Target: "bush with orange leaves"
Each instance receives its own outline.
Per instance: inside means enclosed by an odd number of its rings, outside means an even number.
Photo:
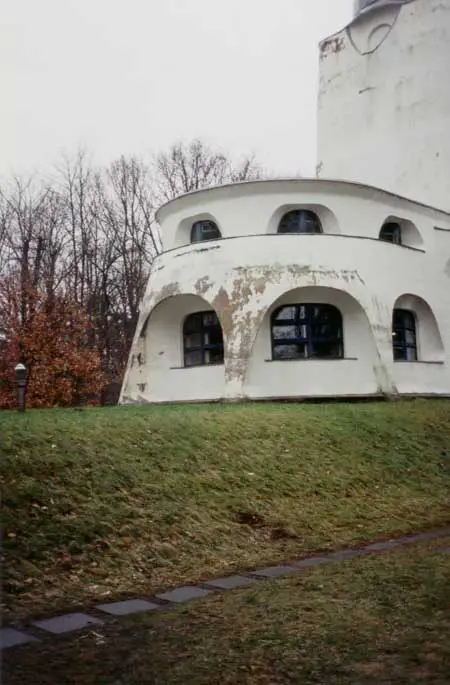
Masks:
[[[84,311],[66,296],[59,294],[48,295],[38,289],[24,285],[24,279],[17,277],[0,278],[0,326],[4,332],[0,344],[0,408],[14,408],[17,404],[14,367],[21,360],[26,366],[28,371],[27,394],[27,407],[64,407],[78,405],[82,403],[97,404],[105,379],[101,370],[100,357],[93,344],[95,332]]]

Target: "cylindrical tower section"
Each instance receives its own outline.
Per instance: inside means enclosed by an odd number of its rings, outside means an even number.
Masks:
[[[318,160],[317,175],[322,178],[339,178],[374,185],[439,208],[450,211],[450,0],[357,0],[355,4],[355,19],[347,28],[322,42],[320,49],[320,81],[318,111]]]

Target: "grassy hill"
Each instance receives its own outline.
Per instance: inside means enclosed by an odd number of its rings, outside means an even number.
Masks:
[[[0,413],[0,451],[2,470],[5,571],[3,600],[10,619],[74,608],[101,600],[148,594],[172,586],[304,556],[313,551],[356,545],[365,541],[450,523],[450,402],[417,400],[392,403],[152,407],[37,411]]]

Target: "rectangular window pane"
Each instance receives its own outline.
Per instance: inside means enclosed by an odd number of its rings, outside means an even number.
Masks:
[[[417,352],[415,348],[416,347],[407,347],[406,350],[406,357],[407,361],[417,361]]]
[[[297,345],[275,345],[273,349],[273,356],[275,360],[297,359],[306,358],[306,344],[299,344]]]
[[[223,363],[224,359],[223,349],[217,348],[205,351],[205,363],[210,364],[216,364]]]
[[[187,367],[201,365],[203,362],[201,349],[197,351],[193,351],[187,352],[185,354],[185,366]]]
[[[200,333],[191,333],[187,335],[186,334],[184,340],[184,344],[185,348],[189,349],[192,348],[201,348],[202,338]]]
[[[324,341],[319,342],[313,341],[310,347],[310,358],[340,358],[342,355],[342,346],[339,340],[331,340],[329,341]]]
[[[207,313],[203,314],[203,322],[204,326],[208,327],[211,326],[215,326],[219,324],[216,313],[215,315],[215,312],[210,312],[212,313]]]
[[[295,306],[288,306],[286,307],[285,307],[279,311],[275,318],[276,321],[289,320],[294,321],[295,319],[296,314],[296,310]]]
[[[220,327],[214,327],[216,328],[211,328],[208,334],[209,342],[208,344],[220,347],[222,350],[223,348],[223,343],[222,332]]]
[[[311,329],[311,336],[313,339],[318,338],[327,338],[336,339],[340,338],[340,328],[333,323],[314,324]]]
[[[395,329],[393,333],[393,339],[395,343],[399,346],[405,343],[405,331],[402,329]]]
[[[273,335],[274,339],[295,339],[300,336],[298,336],[298,328],[294,325],[284,326],[277,325],[273,327]]]
[[[201,330],[201,314],[196,314],[188,317],[185,323],[184,328],[185,332],[189,333],[199,331]]]
[[[407,344],[410,344],[415,346],[416,341],[416,337],[414,332],[409,330],[406,330],[405,333],[405,340]]]
[[[394,360],[397,361],[405,361],[406,359],[406,348],[402,347],[395,346],[394,349]]]

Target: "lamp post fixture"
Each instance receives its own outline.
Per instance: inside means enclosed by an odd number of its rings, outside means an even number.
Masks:
[[[18,391],[18,409],[21,413],[25,411],[25,398],[27,379],[27,370],[25,365],[21,362],[16,365],[15,370],[16,379]]]

